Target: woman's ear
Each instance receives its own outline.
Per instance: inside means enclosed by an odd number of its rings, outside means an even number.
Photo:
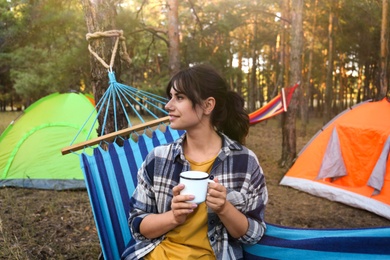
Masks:
[[[215,98],[211,97],[207,98],[204,102],[204,112],[206,115],[210,115],[214,108],[216,104]]]

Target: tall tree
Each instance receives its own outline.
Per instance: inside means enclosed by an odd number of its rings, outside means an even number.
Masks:
[[[292,31],[287,28],[291,29],[292,24],[290,23],[289,25],[288,21],[291,21],[291,13],[290,4],[290,0],[281,0],[283,1],[283,5],[282,12],[284,12],[283,16],[285,19],[283,22],[284,26],[283,31],[283,36],[284,40],[282,40],[284,56],[283,54],[283,59],[284,67],[283,74],[284,72],[283,78],[284,80],[282,85],[283,87],[288,86],[289,82],[290,82],[289,78],[290,74],[289,73],[289,69],[291,65],[290,63],[291,59],[290,54],[291,48],[290,50],[289,40],[291,36],[290,34],[291,32]]]
[[[317,10],[318,0],[314,0],[314,2],[312,1],[309,7],[310,9],[315,15],[313,15],[310,21],[308,31],[310,31],[309,35],[308,58],[308,62],[306,70],[307,70],[306,78],[304,82],[302,82],[300,96],[300,101],[301,123],[301,129],[300,136],[306,136],[306,132],[307,126],[309,119],[309,100],[311,100],[312,94],[311,88],[312,72],[313,66],[314,46],[316,33],[317,17]]]
[[[290,86],[302,80],[302,59],[303,37],[303,26],[302,22],[303,4],[303,0],[292,0],[291,15],[291,56],[290,78]],[[288,111],[283,116],[283,136],[285,147],[282,148],[282,165],[289,167],[291,166],[296,156],[296,120],[298,108],[298,98],[300,90],[299,87],[294,93],[290,103]]]
[[[83,7],[88,33],[94,37],[89,37],[90,41],[90,47],[96,54],[99,57],[108,64],[110,64],[111,59],[114,55],[114,63],[111,69],[115,72],[117,80],[119,80],[121,71],[121,65],[119,55],[113,54],[115,43],[119,36],[119,34],[115,34],[110,37],[105,37],[109,31],[117,30],[115,21],[116,17],[116,7],[119,1],[115,0],[81,0]],[[91,72],[91,82],[93,89],[95,100],[100,100],[109,86],[107,72],[107,68],[94,56],[90,54]],[[98,134],[107,134],[116,131],[112,108],[109,111],[110,115],[103,129],[102,128],[104,120],[104,113],[100,113],[98,118],[99,124]],[[118,120],[116,125],[119,130],[127,127],[127,125],[123,111],[118,111],[117,116]],[[102,34],[102,38],[98,36]]]
[[[178,8],[179,4],[178,0],[167,0],[168,6],[168,39],[169,43],[168,54],[169,69],[170,75],[174,74],[178,70],[180,69],[180,57],[179,42],[180,44],[179,37],[179,27]]]
[[[388,89],[389,85],[388,80],[388,47],[389,49],[388,42],[389,44],[388,37],[388,17],[389,13],[388,8],[389,4],[389,0],[382,0],[382,18],[381,33],[381,37],[380,41],[381,41],[380,47],[381,45],[380,54],[380,90],[378,94],[378,99],[381,99],[386,96]]]
[[[255,109],[255,104],[257,100],[256,94],[257,82],[257,78],[258,56],[258,49],[257,44],[258,46],[257,25],[258,21],[257,20],[257,15],[255,14],[253,18],[253,26],[252,37],[249,42],[250,42],[252,66],[250,72],[250,79],[248,89],[248,110],[250,111],[254,111]]]
[[[332,111],[331,106],[332,108],[333,88],[333,78],[334,56],[334,28],[335,12],[336,4],[338,0],[332,0],[330,3],[329,19],[328,30],[328,56],[327,63],[326,86],[325,94],[324,115],[324,123],[328,122],[332,117]]]

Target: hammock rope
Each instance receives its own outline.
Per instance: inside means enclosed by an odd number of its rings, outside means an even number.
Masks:
[[[141,124],[145,133],[153,127],[161,125],[165,125],[169,121],[167,116],[161,119],[161,115],[166,116],[168,112],[163,109],[168,99],[152,93],[145,91],[117,82],[113,69],[115,58],[119,50],[122,59],[123,59],[131,64],[131,60],[127,53],[125,41],[122,30],[110,30],[110,31],[90,33],[86,34],[86,38],[89,42],[88,48],[90,52],[108,71],[108,79],[109,85],[105,92],[97,103],[94,109],[98,114],[92,119],[93,110],[80,130],[76,135],[68,147],[62,149],[62,154],[65,154],[89,147],[93,149],[93,145],[105,143],[108,141],[115,141],[117,137],[124,139],[124,137],[131,138],[133,134],[137,135],[134,130],[132,121],[136,120],[130,118],[131,111]],[[91,41],[103,37],[116,37],[109,64],[94,51],[92,50]],[[102,115],[102,124],[99,138],[84,142],[78,145],[73,144],[80,136],[81,131],[90,120],[93,120],[93,127],[90,128],[86,139],[87,141],[96,127],[99,115]],[[128,128],[123,131],[118,129],[119,114],[124,114]],[[105,127],[111,116],[114,124],[114,134],[104,134]],[[145,112],[154,119],[150,124],[146,123],[141,111]],[[109,112],[112,108],[112,113]],[[142,128],[136,128],[139,130]]]
[[[119,52],[122,59],[126,61],[130,64],[131,63],[131,59],[128,54],[125,42],[125,38],[123,35],[123,30],[110,30],[103,32],[87,33],[86,36],[87,41],[89,41],[88,49],[91,54],[106,68],[110,70],[113,68],[114,63],[119,44],[120,41],[121,43],[121,49],[124,50]],[[100,38],[105,38],[107,37],[115,37],[117,38],[114,46],[109,64],[106,63],[96,52],[92,50],[92,47],[90,43],[91,41],[92,40]]]

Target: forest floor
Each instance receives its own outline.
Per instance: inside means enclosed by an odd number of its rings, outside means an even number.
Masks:
[[[99,242],[86,190],[70,191],[55,191],[12,188],[0,188],[0,259],[97,259],[100,252]],[[281,155],[281,131],[279,119],[271,119],[266,122],[251,127],[249,136],[247,140],[247,146],[255,152],[265,173],[269,195],[269,200],[266,210],[266,222],[285,226],[311,228],[344,228],[390,226],[390,220],[381,217],[369,212],[310,195],[279,184],[287,169],[278,167],[278,161]],[[297,153],[322,126],[320,119],[312,119],[307,129],[306,137],[297,137]],[[297,133],[300,133],[299,124],[297,124]]]

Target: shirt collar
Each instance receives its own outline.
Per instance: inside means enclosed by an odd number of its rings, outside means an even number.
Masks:
[[[226,156],[230,154],[230,152],[235,150],[240,151],[243,149],[242,145],[235,141],[231,139],[227,136],[221,132],[217,132],[221,137],[223,141],[221,150],[225,155]],[[186,137],[186,133],[185,133],[179,137],[172,145],[173,145],[173,157],[176,161],[179,157],[183,162],[185,159],[183,148],[183,144]]]

